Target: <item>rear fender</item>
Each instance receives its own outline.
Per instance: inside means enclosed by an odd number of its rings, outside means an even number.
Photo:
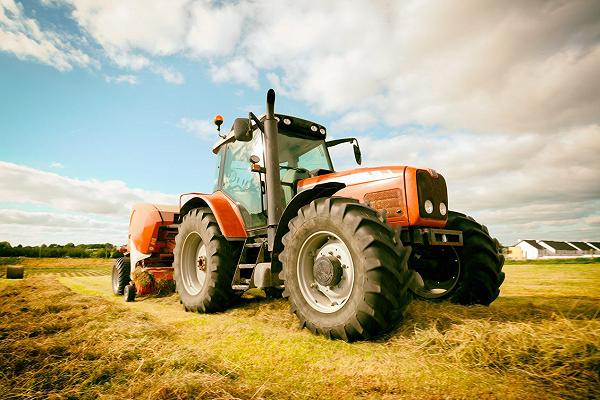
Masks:
[[[247,238],[247,234],[241,214],[236,204],[223,193],[220,190],[212,194],[194,193],[188,193],[180,195],[180,216],[181,218],[193,209],[201,207],[209,207],[215,216],[220,228],[222,234],[229,240],[243,240]]]

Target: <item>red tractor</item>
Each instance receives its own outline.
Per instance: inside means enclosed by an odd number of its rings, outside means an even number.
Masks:
[[[326,141],[326,128],[316,123],[274,112],[275,92],[269,89],[265,116],[236,119],[230,132],[222,136],[213,149],[218,159],[213,194],[193,193],[181,194],[179,207],[142,204],[134,206],[130,222],[128,256],[117,261],[113,270],[113,291],[129,300],[152,289],[159,283],[173,279],[182,304],[186,310],[204,313],[222,311],[234,302],[239,294],[250,288],[261,288],[269,295],[283,294],[302,325],[314,333],[348,341],[373,337],[390,330],[400,321],[413,295],[426,300],[448,300],[461,304],[489,304],[497,298],[504,276],[498,242],[489,235],[487,228],[464,214],[448,210],[447,188],[443,176],[431,169],[397,165],[335,172],[328,148],[351,142],[357,164],[361,164],[361,151],[355,138]],[[220,128],[222,117],[214,120]]]

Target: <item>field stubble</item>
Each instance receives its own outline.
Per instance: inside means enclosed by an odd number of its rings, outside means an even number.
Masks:
[[[130,305],[110,294],[108,268],[104,265],[104,276],[70,276],[57,266],[57,278],[33,274],[23,281],[5,286],[0,293],[0,398],[189,398],[401,398],[427,399],[464,398],[600,398],[600,331],[599,306],[600,264],[586,265],[507,265],[507,278],[500,298],[489,307],[470,307],[414,301],[403,324],[391,334],[375,341],[350,344],[329,340],[298,330],[295,318],[288,313],[288,304],[282,300],[246,299],[227,312],[213,315],[190,314],[182,311],[175,295],[159,298],[142,298]],[[38,268],[52,268],[42,263]]]

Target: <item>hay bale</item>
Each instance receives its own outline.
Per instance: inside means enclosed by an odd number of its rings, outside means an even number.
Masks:
[[[21,265],[8,265],[6,271],[6,278],[9,279],[23,279],[24,275],[24,267]]]

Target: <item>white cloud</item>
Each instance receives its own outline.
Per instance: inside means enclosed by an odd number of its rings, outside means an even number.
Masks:
[[[59,162],[54,161],[50,163],[50,166],[51,168],[60,169],[64,168],[64,166],[63,164]]]
[[[132,205],[139,202],[177,204],[177,196],[128,187],[124,182],[116,180],[107,181],[91,180],[82,180],[63,176],[55,173],[43,171],[22,165],[0,161],[0,198],[4,202],[26,204],[44,205],[56,210],[104,215],[118,215],[126,217],[129,213]]]
[[[117,83],[115,84],[126,83],[132,85],[138,84],[138,80],[137,76],[133,75],[118,75],[116,76],[105,76],[105,81],[108,83]]]
[[[87,66],[97,64],[89,56],[69,43],[69,39],[66,35],[62,35],[52,31],[42,30],[36,20],[25,16],[22,6],[13,0],[0,0],[0,51],[11,53],[20,59],[28,60],[30,59],[53,67],[61,71],[69,71],[75,66]]]
[[[226,82],[239,83],[254,88],[258,88],[258,72],[256,68],[244,58],[235,58],[220,65],[212,65],[210,68],[210,72],[212,79],[216,82]]]
[[[34,212],[9,209],[0,209],[0,239],[7,240],[12,244],[37,245],[44,243],[105,243],[122,244],[126,242],[128,229],[127,218],[96,219],[85,215],[76,215],[53,212]]]
[[[209,139],[213,140],[217,138],[217,132],[216,127],[212,121],[203,119],[202,120],[187,118],[184,117],[180,119],[177,125],[178,127],[203,139]]]
[[[340,131],[347,131],[351,132],[362,131],[377,124],[377,119],[375,115],[371,112],[366,110],[361,110],[348,113],[343,116],[333,123],[329,130]]]
[[[124,182],[75,179],[17,164],[0,161],[0,202],[12,208],[0,208],[0,237],[14,244],[64,243],[69,242],[86,243],[124,243],[127,239],[128,218],[133,204],[143,202],[175,205],[179,203],[177,196],[128,187]],[[22,208],[42,209],[45,211],[29,211]]]
[[[558,0],[543,2],[506,1],[501,4],[487,1],[467,0],[458,7],[454,4],[429,1],[387,2],[352,1],[315,3],[309,1],[241,0],[234,4],[208,1],[164,0],[116,2],[97,0],[71,0],[74,19],[103,46],[119,65],[131,64],[134,68],[152,62],[147,57],[178,55],[205,58],[209,63],[211,77],[218,82],[231,82],[257,88],[260,73],[286,93],[310,104],[320,113],[343,113],[345,118],[367,110],[373,118],[395,126],[410,124],[442,125],[454,129],[504,133],[555,132],[578,125],[600,123],[600,80],[595,78],[600,66],[600,41],[598,34],[597,7],[594,2],[565,2]],[[278,16],[264,23],[264,15]],[[123,63],[125,57],[143,58]]]
[[[51,212],[36,212],[8,209],[0,209],[0,225],[8,224],[15,225],[27,225],[49,227],[79,228],[86,229],[110,229],[114,230],[118,229],[125,232],[128,226],[126,220],[120,222],[116,222],[91,218],[86,215],[74,215]]]
[[[179,85],[184,83],[185,80],[183,75],[179,72],[167,67],[155,65],[151,69],[151,71],[159,75],[166,81],[170,83]]]
[[[199,57],[204,56],[221,56],[231,54],[235,49],[239,41],[244,25],[246,11],[251,11],[251,7],[243,2],[231,4],[224,3],[214,7],[207,1],[199,1],[190,4],[190,13],[188,22],[189,26],[189,30],[186,36],[186,44],[192,54]]]

